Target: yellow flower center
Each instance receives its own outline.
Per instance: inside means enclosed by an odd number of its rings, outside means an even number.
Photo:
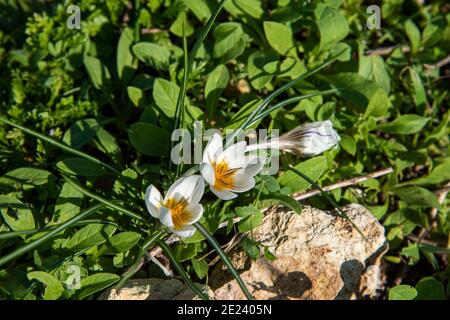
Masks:
[[[186,210],[188,203],[186,199],[182,198],[179,200],[175,200],[174,198],[170,198],[165,202],[164,206],[170,209],[171,214],[173,223],[176,230],[180,230],[191,218],[191,214]]]
[[[238,168],[230,169],[228,165],[225,161],[222,161],[218,163],[212,163],[212,164],[214,171],[215,178],[214,187],[217,191],[220,191],[229,190],[233,188],[233,177],[235,174],[240,168]]]

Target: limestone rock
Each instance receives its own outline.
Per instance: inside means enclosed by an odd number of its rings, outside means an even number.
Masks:
[[[106,291],[101,295],[100,300],[195,300],[199,299],[193,292],[180,281],[176,279],[166,279],[151,278],[147,279],[133,279],[128,281],[120,290],[112,289]],[[208,289],[210,297],[213,297],[213,292],[208,288],[203,285],[203,289]]]
[[[273,208],[266,216],[262,224],[252,232],[252,238],[268,247],[278,259],[271,261],[261,258],[253,262],[241,252],[234,253],[233,264],[241,271],[241,276],[256,299],[347,299],[367,297],[374,298],[382,285],[380,267],[381,257],[388,249],[383,227],[366,208],[357,204],[352,204],[342,208],[367,239],[363,238],[348,220],[332,212],[327,212],[309,207],[305,208],[300,215],[294,213],[283,208]],[[210,285],[215,289],[215,299],[246,299],[236,282],[230,278],[221,264],[213,272]]]

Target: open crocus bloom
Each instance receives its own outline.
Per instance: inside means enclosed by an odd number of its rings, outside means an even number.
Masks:
[[[210,187],[212,192],[218,196],[221,200],[229,200],[237,197],[236,193],[244,192],[252,189],[255,185],[255,181],[254,176],[262,170],[264,164],[263,160],[255,156],[245,156],[247,143],[244,141],[234,144],[223,150],[222,137],[218,134],[214,134],[212,138],[207,145],[203,154],[203,159],[200,167],[200,171],[203,177]]]
[[[192,225],[202,217],[203,212],[203,208],[199,201],[203,195],[205,186],[203,178],[199,175],[190,176],[178,179],[169,189],[164,199],[159,191],[152,184],[147,188],[145,198],[146,205],[149,212],[154,218],[157,218],[175,234],[184,238],[192,236],[196,229]]]

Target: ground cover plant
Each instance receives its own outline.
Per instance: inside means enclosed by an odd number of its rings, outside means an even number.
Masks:
[[[212,263],[220,256],[247,296],[251,296],[223,250],[236,234],[250,233],[239,245],[252,258],[276,259],[269,249],[252,240],[251,232],[263,219],[262,209],[278,203],[300,213],[303,204],[334,211],[349,203],[362,203],[384,225],[390,249],[383,259],[385,284],[379,299],[447,299],[449,295],[450,214],[448,204],[450,173],[449,137],[450,5],[445,1],[388,0],[384,1],[216,0],[108,0],[52,1],[0,0],[0,299],[96,299],[106,288],[122,286],[129,278],[165,277],[167,267],[148,253],[159,246],[176,274],[201,298],[209,298],[195,283],[208,283]],[[275,149],[280,149],[280,170],[274,175],[260,175],[264,161],[255,156],[241,161],[239,173],[218,150],[234,144],[221,145],[226,129],[235,137],[252,129],[278,130],[284,139]],[[219,130],[206,148],[208,140],[193,143],[209,150],[196,162],[172,163],[171,152],[178,143],[170,140],[173,131],[180,128],[192,134],[210,129]],[[291,194],[319,190],[299,203]],[[246,143],[233,145],[243,158]],[[365,177],[359,183],[341,184],[355,177]],[[319,188],[336,184],[332,190],[322,193]],[[230,174],[241,183],[231,186]],[[329,134],[324,141],[321,129]],[[314,132],[312,141],[306,133]]]

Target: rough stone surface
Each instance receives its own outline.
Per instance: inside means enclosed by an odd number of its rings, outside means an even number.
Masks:
[[[375,298],[382,285],[380,267],[381,257],[387,250],[387,243],[384,233],[384,229],[366,208],[357,204],[352,204],[342,208],[353,222],[360,229],[367,239],[363,238],[348,220],[333,213],[307,207],[299,215],[281,208],[273,208],[266,216],[262,224],[252,232],[252,238],[268,247],[278,259],[271,261],[261,258],[253,262],[241,252],[234,253],[233,263],[241,273],[241,276],[256,299],[350,299],[366,297]],[[211,277],[211,283],[216,299],[244,299],[245,297],[236,282],[230,278],[222,265],[218,265]]]
[[[120,290],[112,289],[106,291],[101,295],[100,300],[195,300],[199,299],[195,294],[180,281],[176,279],[170,279],[166,280],[164,279],[151,278],[147,279],[133,279],[128,281]],[[210,297],[214,296],[212,291],[208,287]]]

